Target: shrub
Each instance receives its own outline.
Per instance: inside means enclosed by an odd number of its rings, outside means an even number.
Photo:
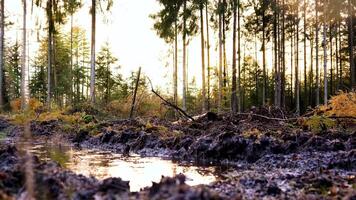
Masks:
[[[321,133],[321,132],[331,128],[334,128],[337,124],[335,121],[329,118],[322,116],[313,116],[304,121],[304,126],[307,126],[312,132],[317,133]]]
[[[327,107],[326,106],[322,106],[321,105],[320,110],[326,114],[324,115],[330,116],[345,117],[356,116],[356,92],[344,93],[346,92],[341,92],[340,94],[331,98]]]
[[[43,108],[43,105],[38,99],[32,98],[29,101],[29,110],[31,111],[35,111],[41,108],[42,106]],[[10,102],[11,111],[13,112],[17,112],[21,111],[21,100],[22,99],[19,98],[15,99],[11,101]]]

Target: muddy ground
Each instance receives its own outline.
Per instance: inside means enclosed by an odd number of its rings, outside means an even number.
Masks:
[[[262,110],[254,110],[252,115],[235,115],[227,114],[218,116],[212,113],[201,117],[193,122],[180,122],[172,123],[158,118],[126,120],[115,120],[98,122],[94,120],[88,123],[91,128],[80,126],[69,126],[62,121],[55,120],[42,122],[31,122],[31,130],[33,137],[45,140],[54,140],[53,138],[73,144],[79,148],[100,148],[123,154],[137,153],[143,156],[157,156],[166,157],[183,162],[192,162],[196,164],[213,165],[222,165],[226,169],[219,174],[221,180],[206,186],[190,187],[184,183],[184,177],[163,178],[161,182],[138,193],[129,193],[128,184],[117,178],[100,181],[90,178],[77,175],[63,169],[55,163],[41,163],[34,157],[36,181],[39,188],[37,194],[50,194],[53,199],[92,199],[96,197],[134,199],[263,199],[356,199],[356,133],[354,124],[352,120],[336,121],[337,125],[331,129],[320,123],[320,129],[313,131],[300,120],[279,120],[273,119],[285,117],[277,112]],[[21,168],[23,160],[15,148],[6,145],[1,148],[0,155],[0,197],[21,197],[24,193],[24,174]],[[22,126],[15,126],[5,120],[0,120],[0,128],[12,138],[20,138],[23,131]]]

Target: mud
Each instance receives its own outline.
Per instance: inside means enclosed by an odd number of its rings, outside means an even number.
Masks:
[[[144,189],[141,192],[130,193],[129,183],[118,178],[110,178],[100,181],[94,178],[75,174],[62,168],[56,162],[39,162],[37,158],[33,157],[34,168],[33,169],[35,178],[34,183],[35,199],[73,199],[77,200],[100,199],[186,199],[223,199],[218,195],[208,188],[203,186],[191,187],[185,184],[185,178],[183,174],[173,178],[163,177],[160,183],[153,183],[152,187]],[[0,199],[20,199],[28,196],[25,185],[25,176],[23,167],[25,160],[21,157],[19,152],[15,147],[2,145],[0,148]]]
[[[60,135],[62,139],[82,148],[98,148],[124,154],[137,153],[143,156],[155,156],[166,157],[183,162],[199,164],[224,166],[225,170],[220,172],[220,180],[210,185],[205,186],[191,187],[184,183],[184,177],[164,178],[158,183],[137,193],[130,193],[125,182],[119,179],[108,179],[101,182],[92,178],[83,177],[64,170],[59,166],[49,163],[36,163],[36,174],[40,174],[39,184],[50,181],[56,188],[50,188],[51,194],[62,193],[67,190],[72,191],[73,196],[54,196],[54,199],[66,198],[83,199],[90,199],[96,197],[107,199],[121,198],[126,199],[263,199],[356,199],[356,131],[341,124],[335,129],[324,129],[316,134],[298,122],[289,122],[277,120],[271,118],[285,118],[286,114],[280,110],[256,109],[251,111],[254,115],[217,115],[212,113],[202,116],[193,122],[184,121],[173,123],[158,118],[125,120],[115,120],[95,123],[98,134],[93,134],[88,130],[76,127],[65,128],[62,121],[34,122],[30,126],[34,137],[48,139]],[[10,174],[12,185],[1,182],[0,186],[1,194],[13,196],[19,195],[19,191],[23,191],[23,176],[20,169],[15,168],[20,161],[15,150],[7,149],[1,155],[7,158],[0,161],[1,174]],[[21,136],[21,127],[16,127],[8,134],[12,136]],[[0,120],[0,129],[5,123]],[[6,166],[11,170],[6,172]]]

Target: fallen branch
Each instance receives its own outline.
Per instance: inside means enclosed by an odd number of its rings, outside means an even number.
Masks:
[[[262,115],[250,113],[238,113],[235,115],[240,116],[252,116],[262,118],[268,120],[283,121],[294,121],[298,119],[299,118],[291,118],[287,119],[279,118],[272,118]]]
[[[135,87],[134,94],[132,102],[130,114],[130,118],[133,118],[134,109],[136,101],[137,92],[139,84],[141,71],[141,67],[140,66],[137,76],[136,85]]]
[[[173,108],[178,111],[178,112],[182,114],[187,118],[193,121],[195,121],[195,119],[191,116],[188,114],[183,110],[177,106],[171,103],[167,100],[165,99],[154,90],[153,85],[150,79],[147,76],[148,81],[149,80],[151,87],[151,91],[164,102],[165,102],[165,104]]]
[[[350,116],[328,116],[328,118],[335,119],[355,119],[356,121],[356,117]]]

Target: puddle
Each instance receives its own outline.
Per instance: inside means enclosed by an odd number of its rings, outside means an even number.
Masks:
[[[111,177],[119,177],[126,181],[130,181],[130,188],[132,192],[138,191],[142,188],[152,185],[152,182],[159,182],[162,176],[167,176],[172,177],[181,173],[186,175],[187,179],[186,183],[192,186],[202,184],[208,184],[216,181],[217,177],[215,176],[216,168],[212,167],[183,166],[169,160],[165,160],[161,158],[153,157],[141,157],[137,155],[133,155],[129,157],[125,157],[119,154],[114,154],[107,151],[95,150],[81,150],[68,146],[53,145],[40,143],[37,143],[31,146],[31,152],[43,161],[48,161],[52,160],[61,164],[61,166],[78,174],[82,174],[86,176],[93,176],[100,180]]]

